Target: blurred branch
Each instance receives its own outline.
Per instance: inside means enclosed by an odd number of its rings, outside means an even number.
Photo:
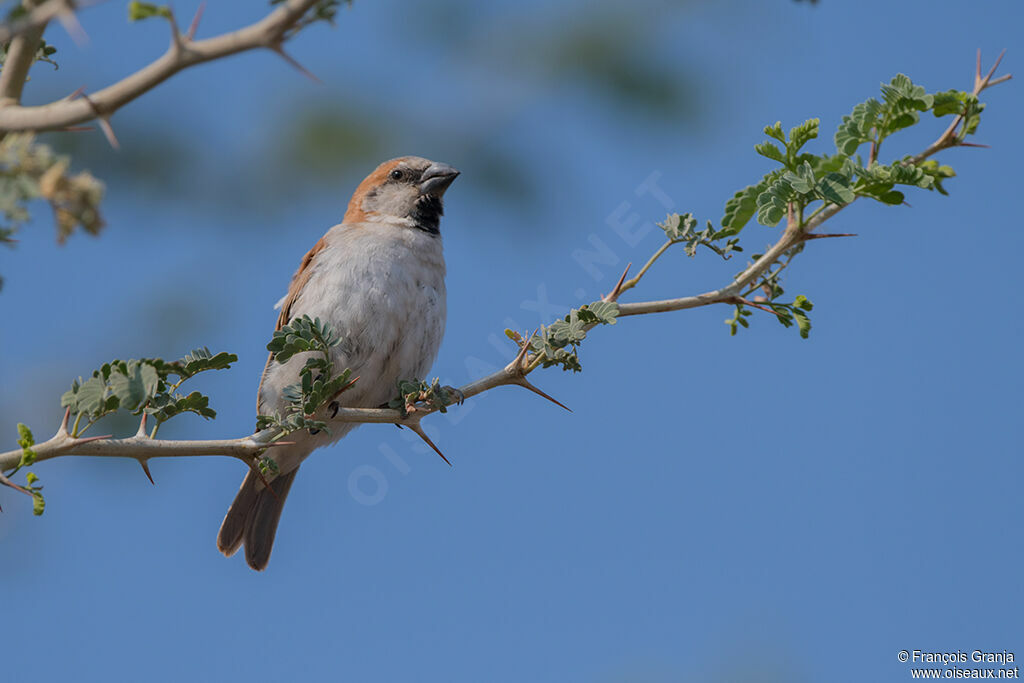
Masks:
[[[19,36],[38,30],[40,36],[48,23],[55,18],[73,21],[72,17],[78,3],[73,0],[46,0],[27,11],[25,15],[0,26],[0,44],[6,43]]]
[[[0,43],[10,41],[2,70],[0,70],[0,106],[15,105],[20,102],[23,87],[39,47],[46,24],[53,15],[34,23],[30,23],[7,39],[0,39]],[[65,1],[52,0],[34,11],[56,4],[66,8]]]
[[[242,29],[204,40],[194,40],[190,32],[182,34],[172,16],[171,23],[171,43],[166,53],[158,59],[135,73],[112,85],[90,94],[88,98],[71,96],[45,105],[27,106],[0,102],[0,131],[45,130],[57,129],[98,118],[105,119],[117,110],[177,73],[189,67],[253,49],[270,49],[292,62],[283,51],[283,43],[291,36],[288,32],[302,21],[306,13],[318,5],[319,0],[287,0],[263,19]]]

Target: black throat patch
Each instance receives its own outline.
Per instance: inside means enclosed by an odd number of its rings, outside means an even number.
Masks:
[[[425,195],[416,201],[415,206],[410,216],[413,220],[416,228],[433,235],[438,235],[440,231],[439,229],[440,219],[443,214],[443,204],[439,197],[432,195]]]

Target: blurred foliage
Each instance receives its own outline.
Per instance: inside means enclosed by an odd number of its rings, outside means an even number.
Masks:
[[[541,190],[530,170],[532,163],[512,137],[494,130],[509,130],[539,99],[564,94],[596,99],[594,111],[617,110],[668,125],[695,119],[695,93],[707,84],[693,79],[696,72],[650,41],[669,15],[677,17],[687,1],[667,6],[658,0],[643,0],[630,4],[607,0],[553,7],[543,19],[531,13],[501,14],[509,9],[461,0],[439,0],[428,5],[414,4],[396,18],[395,26],[413,51],[428,60],[461,60],[507,79],[512,88],[474,88],[472,80],[479,75],[449,68],[445,78],[461,78],[479,96],[462,118],[424,117],[413,108],[389,106],[388,102],[351,98],[349,93],[361,91],[345,69],[331,74],[331,96],[287,100],[287,106],[269,109],[269,120],[258,125],[277,133],[231,157],[213,154],[199,140],[182,131],[167,127],[155,136],[144,119],[119,114],[116,126],[122,148],[115,153],[98,133],[51,133],[46,141],[123,192],[165,200],[182,197],[215,210],[264,216],[283,211],[297,197],[352,186],[382,159],[421,149],[424,141],[445,150],[445,159],[473,159],[473,182],[494,200],[522,207],[534,205]],[[128,6],[136,19],[167,16],[163,5],[135,2]],[[312,21],[332,20],[340,3],[325,0],[309,15]],[[527,220],[521,230],[540,229]]]
[[[15,233],[30,219],[28,207],[33,200],[42,199],[49,203],[54,215],[58,242],[62,243],[79,227],[91,234],[96,235],[104,225],[98,207],[104,193],[104,185],[86,171],[70,174],[70,157],[56,154],[49,146],[37,142],[32,134],[8,134],[0,140],[0,243],[13,244]]]

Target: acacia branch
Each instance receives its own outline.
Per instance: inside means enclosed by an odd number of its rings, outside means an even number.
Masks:
[[[236,457],[250,465],[268,448],[283,444],[273,430],[266,430],[250,435],[228,440],[158,440],[146,436],[143,427],[135,437],[124,439],[104,437],[78,438],[68,433],[66,413],[64,422],[52,439],[32,447],[38,461],[69,455],[127,457],[144,463],[148,458],[217,455]],[[618,317],[677,311],[720,303],[734,305],[745,300],[744,291],[756,283],[788,254],[783,266],[788,266],[795,254],[792,250],[804,242],[820,237],[834,237],[814,232],[849,204],[826,204],[806,220],[791,209],[783,234],[767,251],[721,288],[686,297],[618,304]],[[543,362],[545,356],[530,349],[531,334],[519,339],[520,349],[515,358],[502,369],[467,384],[454,391],[464,400],[498,387],[508,385],[520,386],[562,405],[532,385],[526,377]],[[415,406],[409,412],[391,409],[335,407],[324,419],[332,423],[386,423],[409,427],[437,451],[420,427],[422,418],[441,410],[440,406],[429,403]],[[624,292],[636,286],[647,270],[676,240],[669,240],[651,258],[637,276],[627,281],[625,272],[612,291],[602,299],[614,302]],[[953,125],[920,154],[904,163],[915,164],[944,149],[961,145]],[[18,449],[0,454],[0,472],[17,467],[24,452]],[[978,68],[975,86],[976,94],[1008,77],[992,80],[992,71],[983,78]],[[0,477],[0,484],[14,484]],[[954,124],[965,124],[962,116]],[[585,326],[588,331],[598,323]]]
[[[270,49],[280,54],[289,30],[296,26],[307,12],[316,5],[318,0],[287,0],[261,20],[241,29],[204,40],[193,40],[188,33],[182,35],[173,21],[171,45],[163,56],[133,74],[114,84],[90,94],[88,100],[67,98],[39,106],[22,106],[14,103],[0,104],[0,131],[34,131],[58,129],[94,119],[108,117],[119,108],[139,97],[183,69],[253,49]]]
[[[233,439],[219,440],[160,440],[146,436],[143,417],[138,433],[131,438],[114,439],[109,436],[77,437],[68,431],[70,411],[66,411],[62,423],[52,438],[44,442],[32,446],[35,462],[71,455],[131,458],[143,463],[153,457],[182,457],[216,455],[233,457],[251,464],[255,458],[268,448],[287,444],[281,441],[271,442],[269,433],[261,433]],[[23,454],[21,449],[0,453],[0,471],[16,468],[20,464]],[[0,483],[19,488],[5,478],[0,478]]]

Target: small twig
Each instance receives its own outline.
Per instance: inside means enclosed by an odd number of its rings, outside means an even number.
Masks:
[[[635,276],[624,283],[620,290],[620,294],[636,286],[642,278],[658,259],[670,247],[679,241],[669,239],[651,256],[645,264]]]

